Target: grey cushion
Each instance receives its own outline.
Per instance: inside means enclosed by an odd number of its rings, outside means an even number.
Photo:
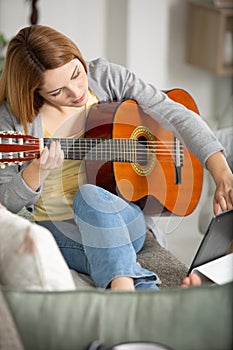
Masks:
[[[23,346],[16,326],[11,313],[10,313],[9,309],[0,289],[0,349],[3,350],[11,349],[18,350],[23,350]]]
[[[233,283],[222,286],[207,286],[183,289],[169,289],[158,291],[153,290],[130,292],[118,292],[95,289],[64,292],[37,292],[2,289],[4,295],[9,306],[19,331],[26,350],[84,350],[92,340],[97,340],[110,345],[128,341],[151,341],[158,342],[168,345],[174,350],[232,350],[232,299]]]

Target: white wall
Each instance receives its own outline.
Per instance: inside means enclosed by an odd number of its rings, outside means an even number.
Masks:
[[[50,0],[38,0],[37,5],[39,12],[39,19],[38,23],[49,25],[69,36],[79,45],[84,55],[88,58],[92,58],[101,55],[105,52],[105,41],[106,36],[105,23],[105,14],[106,0]],[[24,0],[0,0],[0,30],[6,33],[7,37],[11,37],[21,28],[30,24],[29,20],[30,14],[30,8],[29,3]]]
[[[222,110],[231,97],[232,91],[232,79],[229,77],[217,77],[213,74],[206,71],[187,64],[185,61],[186,38],[186,25],[187,1],[181,0],[167,0],[161,1],[157,0],[128,0],[128,65],[145,79],[152,82],[161,89],[168,89],[174,87],[180,87],[188,90],[194,97],[204,118],[208,121],[211,126],[215,126],[215,119],[218,119]]]

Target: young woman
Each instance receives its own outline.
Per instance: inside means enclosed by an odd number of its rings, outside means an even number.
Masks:
[[[136,100],[143,110],[168,130],[172,131],[203,164],[210,172],[216,182],[216,190],[214,198],[214,213],[232,208],[233,200],[233,176],[224,157],[222,146],[204,122],[191,111],[169,99],[166,94],[141,80],[124,67],[113,64],[104,59],[99,59],[89,62],[85,62],[78,48],[71,40],[60,33],[46,26],[35,25],[21,30],[9,43],[4,68],[0,82],[0,130],[14,130],[29,134],[39,138],[46,137],[78,138],[83,136],[86,118],[89,109],[94,103],[130,99]],[[22,207],[34,205],[34,217],[39,224],[48,228],[54,236],[60,249],[70,268],[90,275],[97,287],[133,290],[139,288],[156,288],[156,274],[143,268],[136,262],[136,254],[143,246],[146,230],[144,215],[139,207],[120,198],[97,186],[86,184],[85,173],[82,161],[64,160],[64,155],[60,143],[52,141],[49,148],[45,147],[40,157],[21,166],[8,167],[0,170],[0,202],[13,212],[19,211]],[[184,279],[184,285],[198,284],[194,276]]]

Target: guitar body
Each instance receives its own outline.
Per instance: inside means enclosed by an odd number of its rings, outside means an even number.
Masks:
[[[132,100],[128,100],[121,102],[115,102],[98,104],[91,109],[89,113],[86,125],[86,138],[125,139],[135,139],[141,141],[151,142],[152,146],[148,155],[146,161],[129,163],[123,162],[86,161],[87,182],[100,186],[120,196],[126,200],[137,204],[143,209],[146,214],[161,214],[172,213],[179,216],[183,216],[191,214],[198,204],[202,190],[203,168],[198,159],[183,146],[181,153],[179,146],[177,150],[182,164],[180,168],[180,177],[178,183],[175,164],[175,148],[174,135],[160,126],[157,122],[148,115],[142,111],[138,104]],[[179,89],[168,91],[167,93],[170,98],[184,105],[188,108],[198,113],[196,105],[191,96],[183,90]]]

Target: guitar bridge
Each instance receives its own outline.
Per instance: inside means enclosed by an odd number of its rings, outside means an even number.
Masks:
[[[181,172],[183,165],[183,146],[180,141],[180,140],[175,137],[174,138],[174,151],[175,159],[174,163],[175,171],[175,182],[177,185],[182,183],[182,170]]]

